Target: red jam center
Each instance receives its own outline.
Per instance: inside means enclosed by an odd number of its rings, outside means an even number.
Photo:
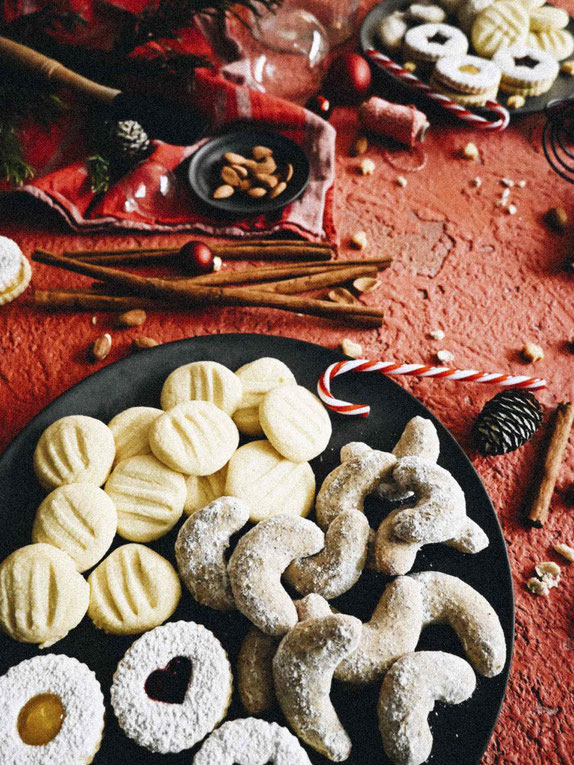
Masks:
[[[165,668],[153,671],[148,677],[145,683],[144,689],[149,698],[156,701],[173,704],[183,704],[192,674],[192,661],[186,657],[178,656],[171,660]]]

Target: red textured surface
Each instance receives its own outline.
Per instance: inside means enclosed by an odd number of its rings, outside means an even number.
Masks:
[[[386,319],[381,330],[361,331],[269,310],[225,308],[183,313],[151,312],[142,332],[163,342],[191,336],[227,332],[259,332],[300,338],[335,348],[345,336],[362,343],[365,356],[428,362],[441,347],[453,351],[456,366],[539,374],[549,380],[549,389],[538,395],[548,414],[559,401],[573,397],[573,355],[568,342],[573,333],[572,280],[560,267],[572,247],[572,231],[560,237],[543,226],[542,215],[551,206],[562,205],[574,221],[571,186],[554,175],[544,160],[540,144],[541,118],[526,119],[501,135],[480,135],[451,127],[433,128],[425,144],[426,167],[418,173],[393,169],[385,159],[380,146],[371,147],[368,154],[376,163],[375,175],[365,178],[357,173],[358,160],[347,156],[358,127],[354,109],[338,108],[331,120],[339,132],[336,219],[343,243],[341,257],[349,257],[348,236],[365,229],[369,243],[365,255],[393,254],[396,262],[382,277],[383,287],[363,300],[384,307]],[[509,547],[518,609],[515,657],[507,699],[483,765],[529,762],[533,765],[565,765],[573,762],[574,685],[573,570],[551,550],[558,540],[574,545],[574,511],[565,501],[564,490],[574,481],[574,444],[568,447],[548,521],[543,530],[528,529],[524,523],[524,506],[535,463],[540,454],[541,436],[511,455],[484,459],[473,452],[469,442],[470,425],[494,389],[449,382],[402,381],[439,417],[468,451],[498,511]],[[110,318],[101,314],[93,327],[90,314],[54,314],[38,311],[24,298],[0,310],[0,450],[46,403],[100,366],[87,363],[86,350],[91,340],[109,330],[115,343],[106,364],[128,354],[130,341],[142,329],[116,330]],[[27,256],[36,246],[59,252],[67,248],[181,244],[183,236],[82,236],[69,233],[60,221],[25,199],[0,205],[0,233],[17,239]],[[551,559],[563,564],[563,582],[548,598],[535,598],[524,589],[536,562]],[[79,286],[87,280],[35,265],[34,286]],[[513,188],[510,199],[519,209],[514,217],[494,205],[502,190],[500,177],[527,181],[524,189]],[[546,357],[534,367],[522,363],[518,351],[527,339],[542,346]],[[456,156],[469,139],[480,148],[480,161],[470,163]],[[447,333],[444,341],[432,341],[427,333],[439,327]],[[407,176],[408,186],[402,190],[395,182],[398,174]],[[484,180],[480,190],[470,184],[477,174]],[[563,1],[563,6],[574,13],[574,0]]]

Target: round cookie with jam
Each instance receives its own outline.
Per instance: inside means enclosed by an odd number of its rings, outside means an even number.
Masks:
[[[405,34],[403,46],[403,54],[405,61],[415,61],[429,63],[433,63],[443,56],[452,56],[463,57],[468,51],[468,40],[465,34],[459,29],[451,25],[440,23],[428,23],[413,27]]]
[[[224,717],[230,704],[232,691],[232,672],[226,652],[217,638],[207,628],[193,622],[178,621],[170,623],[150,631],[134,642],[117,666],[111,690],[111,702],[120,726],[128,737],[141,746],[158,753],[176,753],[190,748],[209,734]]]
[[[97,677],[86,665],[73,658],[63,655],[48,654],[24,661],[8,670],[0,679],[0,762],[6,765],[90,765],[100,747],[104,729],[104,700]]]

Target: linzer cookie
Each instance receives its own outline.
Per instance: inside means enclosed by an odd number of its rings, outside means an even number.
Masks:
[[[266,393],[280,385],[296,382],[293,373],[284,363],[277,359],[269,357],[264,357],[247,364],[238,369],[235,374],[241,381],[243,388],[243,393],[240,404],[233,414],[233,419],[241,433],[251,436],[264,436],[259,417],[259,407]]]
[[[210,402],[230,415],[235,411],[242,397],[242,387],[240,379],[224,365],[211,361],[199,361],[182,366],[173,371],[167,378],[161,391],[161,405],[164,410],[168,410],[177,405],[191,401],[206,401]]]
[[[99,488],[89,484],[69,484],[57,488],[47,496],[38,508],[32,531],[32,542],[50,544],[66,552],[75,561],[78,572],[84,572],[96,564],[106,553],[111,545],[117,529],[117,513],[114,503],[108,495]]]
[[[24,661],[8,670],[0,679],[0,761],[6,765],[90,765],[100,747],[104,730],[104,701],[100,685],[94,673],[84,664],[73,658],[63,655],[47,654]]]
[[[312,508],[315,492],[315,477],[311,467],[307,462],[296,463],[281,456],[267,440],[248,443],[239,448],[229,462],[225,493],[229,496],[234,496],[244,500],[250,508],[250,521],[258,522],[275,515],[284,514],[306,516]]]
[[[463,94],[475,94],[480,95],[496,93],[500,80],[500,69],[489,60],[474,56],[468,55],[462,58],[444,57],[438,60],[433,72],[433,77],[435,84],[439,84],[447,89]]]
[[[12,301],[25,291],[30,282],[32,273],[30,263],[24,256],[19,246],[12,240],[7,237],[0,236],[0,306],[4,305]]]
[[[433,63],[443,56],[464,56],[468,49],[468,41],[465,34],[457,28],[447,24],[423,24],[412,28],[405,35],[403,47],[403,56],[405,60]]]
[[[140,455],[124,460],[117,465],[105,485],[105,491],[115,504],[118,518],[118,534],[128,540],[138,542],[149,542],[157,539],[169,532],[181,517],[186,497],[185,478],[162,463],[152,455]]]
[[[120,726],[126,735],[139,745],[158,753],[175,753],[190,748],[210,733],[225,716],[231,700],[233,678],[227,654],[218,639],[207,628],[193,622],[178,621],[156,628],[134,642],[117,666],[111,690],[111,702]]]
[[[180,600],[181,588],[177,574],[171,564],[164,558],[146,546],[135,544],[128,544],[115,549],[91,574],[88,580],[90,587],[90,600],[88,614],[96,626],[108,633],[120,635],[138,634],[161,624],[173,614]]]
[[[551,88],[559,72],[559,66],[557,62],[550,54],[522,45],[518,45],[511,48],[498,50],[492,59],[501,72],[501,80],[500,87],[503,92],[527,96],[536,96],[546,92]]]
[[[513,45],[526,42],[529,30],[529,14],[526,8],[519,2],[511,0],[499,0],[478,14],[472,26],[472,44],[479,55],[489,58],[501,47],[509,47]]]
[[[150,454],[151,450],[149,443],[149,430],[154,420],[162,414],[162,410],[151,407],[133,407],[119,413],[109,422],[108,426],[113,434],[116,446],[116,463],[134,456]]]
[[[82,619],[87,611],[89,599],[89,586],[77,570],[74,562],[68,554],[48,544],[39,543],[26,546],[15,551],[0,564],[0,629],[17,641],[39,644],[41,648],[50,646],[66,636]]]
[[[206,401],[191,401],[175,406],[153,422],[150,432],[150,445],[155,456],[173,470],[192,475],[210,475],[221,469],[229,460],[237,448],[239,441],[239,433],[231,417],[213,403]]]

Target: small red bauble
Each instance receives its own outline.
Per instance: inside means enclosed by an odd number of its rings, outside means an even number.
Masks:
[[[331,65],[325,83],[326,90],[329,96],[340,103],[349,102],[353,103],[362,99],[369,90],[372,79],[371,69],[367,61],[359,53],[344,53],[337,57]]]
[[[200,241],[189,241],[181,247],[179,254],[182,260],[185,270],[189,273],[195,275],[200,275],[209,273],[213,271],[214,261],[213,251],[204,243]]]
[[[333,110],[333,107],[329,99],[323,95],[319,94],[312,97],[306,104],[306,108],[323,118],[323,119],[328,120]]]

